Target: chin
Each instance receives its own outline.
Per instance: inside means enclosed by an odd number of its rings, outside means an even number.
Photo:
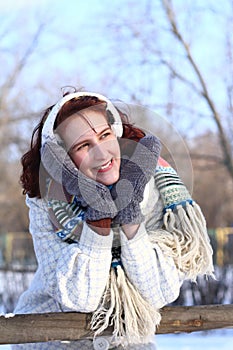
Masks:
[[[114,175],[110,176],[105,177],[107,178],[102,177],[96,180],[106,186],[108,186],[112,185],[118,181],[119,177],[119,173]]]

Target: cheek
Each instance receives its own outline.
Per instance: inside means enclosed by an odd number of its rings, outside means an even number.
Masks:
[[[115,141],[112,141],[111,146],[111,150],[114,155],[116,158],[120,158],[120,153],[121,155],[120,148],[119,144],[117,140],[113,140]]]
[[[80,169],[80,168],[85,166],[85,162],[87,159],[87,157],[83,154],[75,154],[71,156],[72,159],[78,169]]]

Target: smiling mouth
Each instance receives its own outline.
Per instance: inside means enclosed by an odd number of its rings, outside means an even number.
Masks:
[[[97,167],[98,172],[99,171],[103,171],[107,169],[112,165],[113,159],[112,159],[103,165],[99,167]]]

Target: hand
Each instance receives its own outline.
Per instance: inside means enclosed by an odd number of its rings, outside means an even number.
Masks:
[[[144,190],[146,185],[150,179],[155,173],[157,163],[161,148],[160,142],[156,137],[149,135],[140,139],[131,158],[127,160],[123,158],[121,163],[120,178],[111,190],[112,196],[115,201],[118,211],[118,215],[114,218],[114,222],[122,225],[129,224],[139,224],[144,220],[140,208],[140,203],[143,199]]]
[[[85,218],[89,221],[96,221],[107,218],[113,218],[117,213],[117,209],[114,202],[108,187],[104,185],[89,178],[79,171],[77,169],[77,178],[75,175],[73,179],[69,176],[69,181],[66,181],[66,187],[69,193],[75,192],[78,199],[79,199],[82,206],[87,207]],[[76,182],[76,189],[74,192],[74,185]],[[62,177],[67,177],[64,173]]]
[[[41,160],[43,165],[50,176],[57,182],[63,185],[63,186],[69,194],[76,196],[82,207],[86,207],[85,219],[91,221],[97,221],[106,218],[111,218],[115,217],[117,210],[114,202],[108,187],[89,178],[76,168],[74,164],[65,150],[55,142],[50,141],[45,143],[41,151]]]

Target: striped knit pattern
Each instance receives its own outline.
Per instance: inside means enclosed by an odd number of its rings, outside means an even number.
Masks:
[[[163,201],[164,205],[164,209],[174,209],[178,205],[185,205],[186,202],[193,203],[192,199],[188,191],[176,172],[167,162],[160,158],[158,164],[156,168],[155,181],[158,188],[161,194]]]
[[[70,204],[63,201],[57,200],[50,200],[48,204],[49,209],[55,217],[57,222],[53,222],[56,229],[56,233],[59,238],[68,243],[77,243],[77,226],[82,224],[84,220],[84,215],[85,213],[83,209],[81,209],[75,197],[72,196]],[[58,228],[58,222],[60,227]]]

